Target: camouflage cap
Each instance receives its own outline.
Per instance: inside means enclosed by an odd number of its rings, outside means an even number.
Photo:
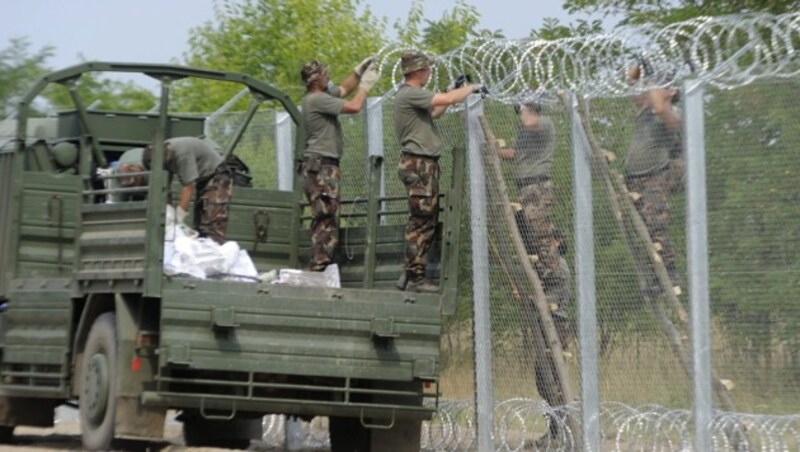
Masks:
[[[415,71],[431,67],[433,62],[428,56],[420,52],[406,52],[401,57],[401,66],[404,76]]]
[[[300,73],[303,84],[307,86],[314,81],[318,79],[327,73],[327,67],[315,59],[304,66],[303,67]]]

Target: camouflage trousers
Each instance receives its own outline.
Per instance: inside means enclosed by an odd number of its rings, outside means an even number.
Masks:
[[[519,197],[522,208],[524,221],[520,222],[522,236],[528,249],[537,258],[532,258],[533,264],[541,281],[549,302],[562,308],[571,303],[570,273],[565,261],[561,257],[559,250],[565,246],[564,237],[552,221],[551,216],[552,207],[555,201],[555,192],[553,182],[549,179],[545,179],[519,186]]]
[[[409,217],[405,232],[406,270],[411,278],[424,276],[428,256],[433,240],[438,220],[439,208],[439,183],[440,171],[437,159],[404,153],[401,158],[398,165],[398,175],[405,188],[408,195]]]
[[[317,170],[305,164],[301,165],[301,171],[305,180],[304,189],[305,196],[310,204],[312,218],[310,227],[311,241],[310,271],[324,271],[327,266],[333,262],[335,253],[339,240],[339,224],[340,184],[341,172],[338,165],[322,163]]]
[[[220,244],[224,243],[229,215],[229,207],[233,191],[233,178],[226,164],[221,164],[212,176],[196,183],[196,195],[194,207],[194,226],[201,236],[210,238]]]
[[[670,212],[669,197],[672,186],[669,171],[662,171],[656,174],[639,177],[626,177],[626,184],[629,191],[638,193],[642,196],[634,202],[636,208],[642,217],[653,242],[660,244],[661,248],[660,254],[666,268],[671,276],[677,274],[676,267],[675,253],[668,236],[668,230],[670,222]],[[678,281],[672,281],[678,285]]]

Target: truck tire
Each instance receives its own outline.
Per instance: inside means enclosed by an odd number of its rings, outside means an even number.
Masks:
[[[106,450],[110,448],[114,435],[114,430],[116,403],[117,349],[116,319],[114,313],[104,313],[95,320],[89,333],[84,351],[81,372],[81,380],[79,408],[83,447],[88,450]]]
[[[369,431],[361,425],[360,420],[356,418],[340,417],[329,417],[329,434],[331,445],[331,452],[365,452],[369,451]]]
[[[13,439],[14,426],[0,425],[0,443],[5,444],[12,443]]]
[[[222,420],[210,420],[197,415],[184,417],[183,426],[184,443],[188,447],[218,447],[238,449],[249,449],[252,440],[260,440],[262,436],[262,418]]]

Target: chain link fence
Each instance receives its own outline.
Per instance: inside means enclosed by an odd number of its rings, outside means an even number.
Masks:
[[[631,28],[612,35],[551,41],[490,41],[470,44],[439,58],[430,88],[436,91],[463,72],[490,87],[492,95],[452,110],[437,122],[448,149],[441,160],[444,181],[451,176],[453,152],[470,152],[469,181],[486,180],[475,192],[485,194],[485,211],[476,211],[475,199],[466,192],[462,239],[461,295],[456,314],[448,318],[442,334],[441,398],[436,416],[424,427],[423,448],[432,450],[532,450],[689,450],[698,448],[698,401],[711,400],[714,407],[704,426],[712,450],[800,450],[800,254],[800,128],[796,120],[800,83],[800,14],[778,16],[758,15],[698,19],[662,28]],[[549,213],[559,242],[559,263],[568,276],[568,294],[554,301],[548,279],[520,226],[519,213],[525,209],[515,163],[495,159],[499,147],[515,145],[521,124],[513,105],[535,101],[555,128]],[[671,109],[682,121],[675,140],[679,148],[691,142],[685,127],[703,124],[705,208],[701,226],[707,233],[707,260],[697,259],[689,242],[699,228],[687,213],[695,192],[687,188],[686,172],[673,171],[687,160],[675,158],[664,177],[668,184],[667,196],[652,198],[654,189],[633,177],[629,153],[641,138],[637,124],[645,110],[640,101],[656,87],[680,90],[680,99]],[[342,165],[343,225],[363,225],[366,208],[368,155],[385,157],[382,192],[401,200],[389,201],[387,222],[405,224],[403,188],[394,172],[400,156],[392,122],[393,90],[378,98],[370,98],[364,113],[340,117],[346,140]],[[259,127],[240,145],[249,152],[274,153],[278,117],[266,110],[253,119]],[[271,158],[248,160],[259,187],[277,187],[279,172]],[[403,49],[391,47],[381,51],[382,73],[397,84],[402,80],[397,57]],[[328,440],[318,424],[305,424],[306,447],[325,447]],[[285,440],[281,419],[268,416],[265,440],[275,444]],[[222,140],[235,113],[220,115],[209,134]],[[579,166],[575,156],[590,162],[588,213]],[[702,287],[707,287],[709,316],[702,331],[694,331],[703,298]],[[475,344],[475,331],[483,321],[491,333],[490,344]],[[474,290],[484,280],[490,288],[488,299],[479,301]],[[709,367],[699,361],[703,337],[708,337]],[[579,232],[589,218],[591,253],[580,247],[588,239]],[[692,375],[708,375],[708,394],[703,394]],[[551,389],[564,403],[547,403],[541,395]],[[629,70],[634,63],[647,71],[634,81]],[[690,96],[703,107],[698,115],[686,106]],[[483,379],[475,363],[492,363]],[[485,217],[485,230],[475,229],[475,215]],[[341,253],[347,253],[348,237],[341,237]],[[481,356],[477,345],[487,346],[491,356]],[[486,247],[484,263],[474,244]],[[487,394],[491,409],[480,414]],[[475,279],[474,268],[488,269]]]

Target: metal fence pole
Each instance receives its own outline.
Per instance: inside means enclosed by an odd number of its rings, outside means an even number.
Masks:
[[[492,377],[492,357],[488,239],[487,218],[486,185],[481,146],[482,134],[479,117],[483,110],[481,98],[472,94],[467,101],[467,139],[470,197],[470,216],[472,255],[474,338],[476,403],[477,450],[481,452],[494,451],[492,435],[494,423],[493,418],[494,399]]]
[[[294,166],[292,124],[291,118],[289,114],[284,112],[277,112],[275,122],[275,150],[278,190],[283,191],[294,191]],[[285,450],[294,451],[302,449],[304,445],[305,435],[301,422],[298,418],[291,416],[286,416],[284,425],[285,439]]]
[[[711,360],[710,311],[707,212],[704,112],[704,88],[701,81],[685,81],[683,89],[686,94],[684,122],[687,178],[686,198],[687,202],[686,238],[688,257],[689,297],[691,312],[691,331],[693,362],[693,369],[695,450],[711,450],[712,446],[710,427],[713,415]]]
[[[599,423],[600,410],[599,395],[599,373],[597,339],[597,318],[595,284],[595,264],[593,218],[592,182],[590,147],[586,134],[582,126],[578,100],[574,94],[571,98],[571,115],[573,150],[573,174],[575,257],[575,276],[578,311],[578,324],[580,359],[581,399],[582,425],[584,450],[588,452],[599,451],[601,443]]]
[[[367,161],[366,166],[368,175],[370,170],[369,157],[376,156],[384,158],[383,125],[383,102],[386,97],[368,97],[366,105],[366,112],[365,116],[366,124],[366,131]],[[383,198],[386,196],[385,169],[381,164],[379,198]],[[381,216],[380,220],[381,224],[385,224],[386,216]],[[381,202],[381,210],[385,210],[385,202]]]
[[[292,120],[288,113],[282,112],[276,113],[275,128],[275,147],[278,190],[285,191],[293,191],[294,187],[294,153],[292,130]]]

